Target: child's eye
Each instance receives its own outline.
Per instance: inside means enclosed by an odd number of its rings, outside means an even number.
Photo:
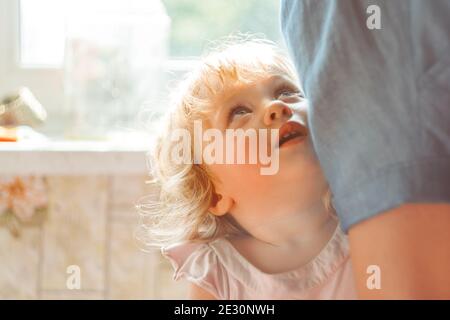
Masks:
[[[281,96],[285,96],[289,97],[294,96],[300,96],[300,93],[299,92],[287,91],[283,91],[278,95]]]
[[[301,98],[303,98],[302,93],[297,90],[295,90],[291,88],[283,88],[277,92],[277,97],[290,97],[297,96]]]
[[[281,96],[291,96],[296,95],[296,93],[287,91],[280,93]]]
[[[249,108],[244,106],[236,106],[230,110],[229,116],[228,118],[230,123],[235,117],[237,117],[242,116],[248,113],[250,113],[253,111]]]

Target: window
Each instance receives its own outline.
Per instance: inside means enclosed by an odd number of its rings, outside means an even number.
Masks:
[[[22,67],[57,67],[62,65],[64,56],[65,18],[66,19],[64,1],[52,0],[20,0],[20,41],[19,60]]]
[[[209,0],[205,1],[193,0],[161,0],[171,21],[169,44],[169,59],[184,59],[199,56],[208,42],[236,32],[263,34],[268,38],[281,44],[278,20],[278,0]],[[114,8],[121,10],[126,7],[142,10],[152,10],[150,3],[156,0],[129,1],[121,0],[83,0],[20,0],[20,62],[23,67],[61,67],[64,57],[64,38],[68,20],[77,13],[81,18],[84,12],[95,11],[110,11]]]
[[[170,57],[176,58],[200,55],[204,47],[209,41],[218,39],[236,32],[263,34],[269,39],[281,43],[280,38],[278,10],[279,0],[209,0],[205,1],[191,0],[162,0],[171,19],[170,48]]]

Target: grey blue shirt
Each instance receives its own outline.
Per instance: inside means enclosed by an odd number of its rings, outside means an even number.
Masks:
[[[305,94],[310,103],[309,123],[314,146],[333,193],[333,202],[345,231],[358,222],[405,203],[450,202],[450,0],[397,0],[393,1],[369,0],[281,0],[281,27],[288,48],[297,70]],[[371,5],[378,5],[381,29],[368,29],[366,20],[373,15],[365,10]]]

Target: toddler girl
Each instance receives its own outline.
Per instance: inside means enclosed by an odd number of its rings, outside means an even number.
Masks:
[[[190,283],[190,299],[356,299],[346,238],[341,230],[331,205],[328,188],[310,141],[306,121],[307,106],[299,88],[295,73],[286,56],[270,42],[261,40],[247,40],[227,45],[205,56],[200,63],[174,91],[173,106],[151,156],[152,175],[159,191],[155,199],[144,205],[149,209],[144,212],[145,228],[150,244],[160,246],[163,255],[171,261],[174,269],[174,279],[187,279]],[[249,138],[244,145],[237,143],[230,150],[236,153],[243,147],[245,156],[267,144],[269,155],[276,155],[279,165],[275,174],[262,174],[260,169],[268,164],[259,159],[255,162],[246,161],[237,163],[201,161],[196,151],[195,122],[201,122],[203,130],[211,130],[210,140],[205,139],[200,142],[203,151],[213,139],[225,138],[225,132],[231,130],[277,130],[277,140],[269,139],[261,144],[262,135],[256,135],[253,146]],[[187,140],[173,139],[173,132],[189,132]],[[180,146],[180,140],[188,147],[188,154]],[[219,147],[212,155],[217,155],[222,151]],[[224,152],[231,151],[224,146]]]

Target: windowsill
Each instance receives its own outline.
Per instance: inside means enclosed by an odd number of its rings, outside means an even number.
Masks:
[[[0,174],[29,175],[101,175],[144,174],[148,172],[146,154],[150,150],[151,142],[145,143],[140,142],[128,143],[121,141],[80,141],[50,140],[44,141],[0,142]]]

